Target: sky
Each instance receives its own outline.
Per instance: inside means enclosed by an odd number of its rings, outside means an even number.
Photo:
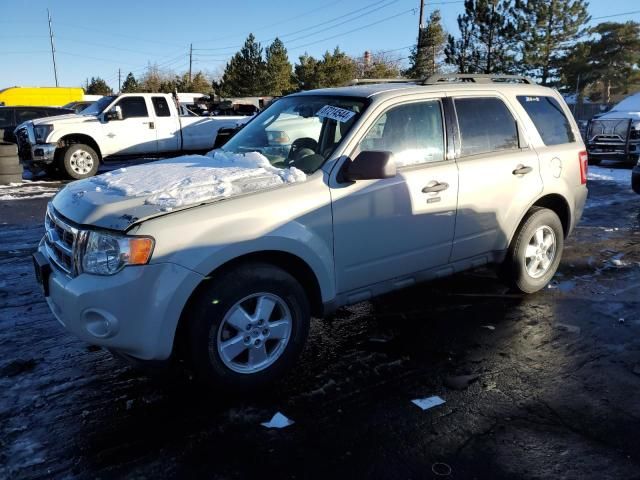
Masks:
[[[150,62],[180,74],[188,70],[190,45],[193,45],[193,72],[201,70],[214,75],[221,74],[228,59],[239,49],[251,31],[264,47],[277,36],[283,40],[292,62],[305,52],[317,56],[338,46],[350,55],[361,56],[364,51],[385,51],[406,59],[417,36],[419,0],[308,0],[304,1],[280,0],[184,0],[172,3],[155,0],[112,0],[101,2],[66,0],[0,0],[0,89],[10,86],[55,86],[46,8],[51,11],[59,86],[80,86],[90,77],[101,77],[116,90],[118,86],[118,68],[122,73],[122,81],[130,70],[137,76],[142,75]],[[591,0],[589,9],[595,23],[608,20],[615,21],[640,20],[640,3],[636,0]],[[456,17],[463,11],[463,1],[443,0],[426,0],[426,17],[436,8],[441,10],[445,30],[457,35]],[[625,12],[634,12],[616,17],[597,19]]]

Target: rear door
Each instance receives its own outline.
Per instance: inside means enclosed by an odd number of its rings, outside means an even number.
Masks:
[[[171,109],[167,97],[158,95],[159,96],[152,96],[151,99],[155,116],[155,126],[158,152],[171,152],[180,150],[180,135],[178,118],[175,109]]]
[[[155,125],[155,118],[144,96],[127,96],[121,98],[112,106],[110,110],[118,106],[122,109],[123,120],[111,120],[102,127],[103,135],[103,155],[155,154],[157,150],[157,143]]]
[[[408,281],[412,274],[446,264],[450,255],[454,231],[458,186],[458,172],[453,156],[447,157],[442,100],[438,97],[415,101],[392,106],[379,114],[352,155],[353,159],[360,151],[373,150],[392,151],[398,168],[396,177],[379,180],[358,181],[332,189],[332,199],[334,222],[335,261],[337,288],[340,293],[394,279],[400,282]]]
[[[453,103],[457,118],[458,130],[457,162],[459,171],[459,188],[457,216],[451,262],[507,249],[511,235],[526,210],[543,189],[537,153],[526,142],[520,120],[506,100],[495,92],[489,92],[484,96],[453,96]]]

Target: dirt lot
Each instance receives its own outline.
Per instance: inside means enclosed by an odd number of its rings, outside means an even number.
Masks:
[[[629,189],[629,169],[591,168],[589,201],[582,222],[567,244],[561,267],[550,288],[529,297],[509,293],[489,270],[476,271],[343,309],[332,320],[314,320],[308,346],[296,371],[269,392],[240,399],[204,395],[187,380],[153,381],[101,349],[86,345],[65,332],[50,313],[33,278],[30,255],[42,235],[42,219],[46,202],[59,184],[33,184],[0,188],[0,455],[0,478],[161,478],[194,476],[209,478],[492,478],[639,479],[640,467],[640,197]],[[296,422],[283,430],[267,429],[259,425],[279,411]],[[445,399],[444,404],[422,412],[411,400],[436,395]]]

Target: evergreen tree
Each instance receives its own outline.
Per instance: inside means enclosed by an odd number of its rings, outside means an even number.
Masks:
[[[558,78],[558,67],[561,58],[565,56],[569,46],[585,33],[586,24],[590,19],[587,8],[589,4],[583,0],[526,0],[517,0],[514,10],[522,43],[522,72],[540,79],[542,85],[546,85]]]
[[[427,26],[423,28],[419,36],[417,45],[413,49],[409,57],[410,67],[403,73],[409,78],[416,78],[420,79],[425,78],[438,72],[440,65],[446,39],[445,33],[441,23],[441,16],[439,10],[435,10],[430,16]]]
[[[157,65],[155,64],[149,64],[146,71],[142,77],[139,83],[139,91],[143,92],[152,93],[157,93],[161,91],[161,85],[165,80],[164,75],[162,75]]]
[[[299,63],[295,65],[295,77],[298,83],[298,87],[303,90],[308,90],[320,88],[320,80],[318,76],[318,60],[306,53],[299,57]]]
[[[203,72],[199,71],[192,77],[192,80],[188,91],[194,93],[201,93],[206,94],[212,91],[212,83],[206,76]]]
[[[139,86],[137,81],[132,72],[129,72],[122,85],[121,90],[122,93],[134,93],[139,91]]]
[[[262,58],[262,48],[260,43],[256,42],[254,35],[250,34],[244,44],[240,51],[236,53],[226,66],[222,79],[221,89],[223,96],[233,96],[237,97],[254,96],[264,94],[265,90],[265,63]]]
[[[336,47],[333,52],[326,51],[321,60],[317,63],[319,84],[320,88],[324,88],[341,86],[346,84],[356,76],[356,65],[353,59]]]
[[[98,77],[92,77],[85,91],[86,94],[97,95],[112,95],[113,91],[102,78]]]
[[[446,62],[457,66],[460,73],[510,73],[516,69],[517,30],[513,20],[513,13],[511,0],[465,0],[465,14],[457,16],[461,35],[459,40],[449,36],[447,46],[445,50]]]
[[[274,96],[280,96],[289,93],[295,89],[295,84],[293,80],[293,68],[288,58],[287,51],[281,39],[275,38],[273,42],[266,48],[266,94]]]

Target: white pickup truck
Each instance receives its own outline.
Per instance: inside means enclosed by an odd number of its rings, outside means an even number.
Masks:
[[[78,114],[72,114],[35,120],[23,123],[16,130],[21,161],[31,170],[60,170],[76,180],[96,175],[100,163],[107,157],[118,156],[150,156],[170,154],[187,151],[203,151],[212,149],[218,130],[222,127],[234,127],[244,123],[252,117],[239,116],[207,117],[195,116],[183,108],[179,108],[171,95],[155,93],[136,93],[106,96]]]

